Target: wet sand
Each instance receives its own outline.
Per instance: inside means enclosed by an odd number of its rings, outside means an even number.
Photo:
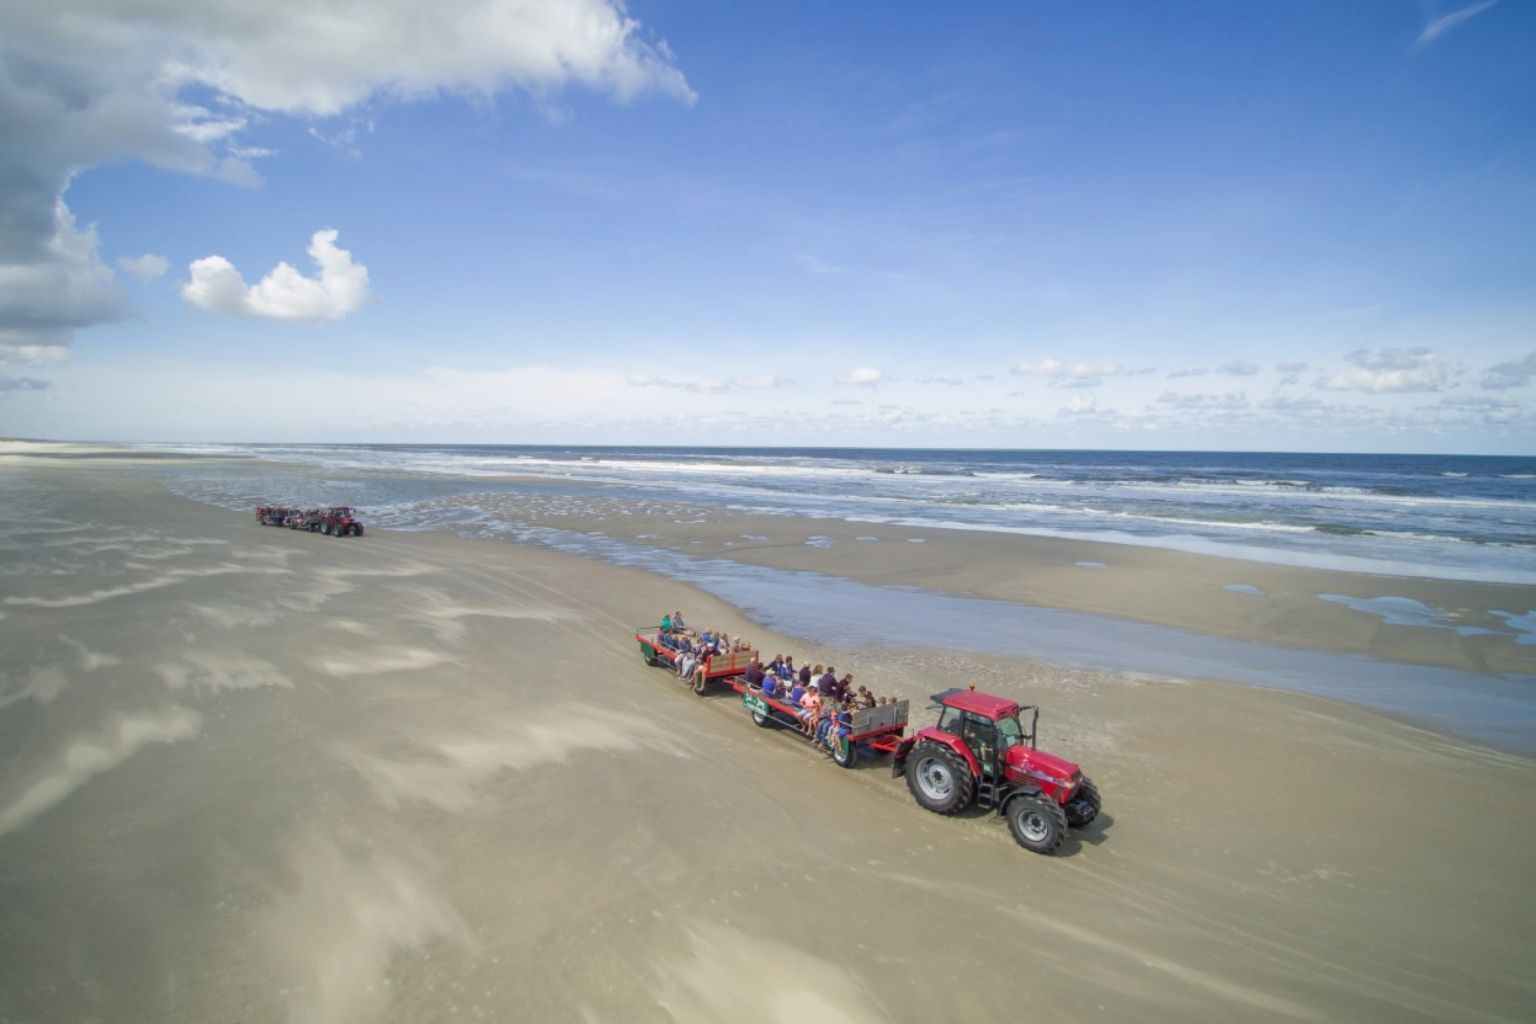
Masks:
[[[11,460],[0,466],[0,1020],[221,1021],[1527,1020],[1536,1001],[1529,844],[1536,838],[1536,764],[1335,702],[1208,681],[1165,681],[914,648],[895,651],[812,649],[675,580],[509,543],[373,531],[364,539],[325,539],[169,497],[153,483],[88,458]],[[645,668],[632,628],[681,607],[695,621],[745,633],[769,651],[834,662],[880,692],[917,698],[958,678],[1044,705],[1042,747],[1080,762],[1105,792],[1106,814],[1052,859],[1016,848],[1000,821],[942,819],[921,811],[882,763],[837,769],[794,738],[753,728],[727,695],[696,699],[660,670]],[[940,583],[951,539],[909,545],[934,561],[926,581]],[[795,568],[793,553],[823,557],[867,541],[757,556]],[[849,575],[907,571],[871,557]]]
[[[701,505],[679,504],[651,509],[646,517],[633,516],[625,502],[587,500],[574,515],[560,501],[528,502],[517,515],[523,521],[667,548],[695,557],[722,557],[751,564],[844,577],[879,586],[901,586],[1086,612],[1279,646],[1368,655],[1389,660],[1490,673],[1536,674],[1536,645],[1519,642],[1520,635],[1498,612],[1520,615],[1536,610],[1536,587],[1304,568],[1129,545],[1007,534],[736,513]],[[1319,596],[1418,603],[1444,615],[1428,625],[1402,624]]]

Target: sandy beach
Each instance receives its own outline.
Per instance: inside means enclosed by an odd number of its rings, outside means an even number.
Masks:
[[[1525,1021],[1536,1005],[1529,967],[1536,938],[1529,845],[1536,837],[1536,762],[1336,701],[1215,681],[1072,669],[917,644],[822,646],[768,631],[728,604],[676,579],[510,542],[381,530],[342,540],[257,526],[252,516],[190,502],[122,469],[128,456],[83,449],[0,458],[0,1020],[13,1021],[995,1021]],[[1353,576],[1106,545],[751,517],[688,524],[661,515],[624,525],[628,536],[760,564],[1101,613],[1282,645],[1486,672],[1532,672],[1532,648],[1504,637],[1397,626],[1315,600],[1316,593],[1418,597],[1484,626],[1496,608],[1529,608],[1529,588]],[[802,660],[836,663],[879,692],[914,699],[963,681],[1042,706],[1041,747],[1080,762],[1105,794],[1105,815],[1048,859],[1020,851],[995,816],[943,819],[921,811],[881,761],[843,772],[793,737],[756,729],[729,694],[699,699],[638,656],[632,630],[673,609]],[[1226,584],[1253,585],[1264,596],[1235,601]],[[824,551],[804,544],[806,531],[838,541]]]

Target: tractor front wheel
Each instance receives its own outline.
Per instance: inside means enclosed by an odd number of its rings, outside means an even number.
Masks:
[[[1019,796],[1010,801],[1006,808],[1006,815],[1010,831],[1018,844],[1028,850],[1042,854],[1052,853],[1061,845],[1067,829],[1067,817],[1059,806],[1043,797]]]
[[[917,803],[929,811],[946,815],[956,813],[971,804],[975,782],[968,765],[952,752],[938,745],[929,743],[922,745],[912,752],[907,762],[906,773],[908,787]]]
[[[1101,797],[1091,779],[1084,778],[1074,796],[1063,808],[1069,825],[1075,829],[1084,828],[1097,818],[1101,808]]]

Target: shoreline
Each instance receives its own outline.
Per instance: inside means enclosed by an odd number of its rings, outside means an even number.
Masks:
[[[594,499],[607,513],[570,513],[558,500],[512,500],[518,522],[663,549],[692,558],[718,558],[790,572],[816,572],[879,587],[914,587],[939,593],[1011,602],[1038,608],[1059,608],[1282,647],[1365,655],[1386,660],[1499,675],[1536,675],[1536,645],[1496,611],[1522,617],[1536,610],[1536,587],[1310,569],[1132,545],[929,527],[896,527],[835,519],[747,514],[679,501],[633,513],[623,501]],[[1412,625],[1391,621],[1394,599],[1412,602],[1407,611],[1429,619],[1439,610],[1445,617],[1434,624]],[[1366,603],[1386,601],[1387,617],[1324,599],[1322,595]],[[466,536],[478,535],[476,526],[457,527]],[[1230,590],[1229,586],[1255,588],[1260,595]]]

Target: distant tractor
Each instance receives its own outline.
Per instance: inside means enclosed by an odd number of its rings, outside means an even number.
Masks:
[[[359,514],[353,508],[346,506],[335,506],[318,513],[319,531],[323,534],[339,537],[348,535],[363,536],[365,526],[355,517]]]
[[[919,805],[937,814],[954,815],[975,804],[1003,815],[1015,840],[1027,850],[1048,855],[1061,845],[1068,828],[1084,828],[1098,816],[1101,804],[1096,786],[1072,763],[1035,748],[1039,708],[969,689],[952,688],[933,695],[931,708],[941,711],[938,725],[924,728],[900,743],[893,762],[893,776],[905,775],[909,790]],[[1029,728],[1025,729],[1020,716],[1028,713]]]

